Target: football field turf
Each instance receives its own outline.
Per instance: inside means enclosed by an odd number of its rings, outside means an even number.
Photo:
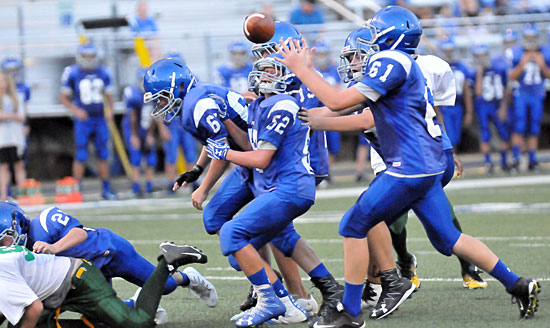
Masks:
[[[501,285],[484,272],[482,276],[488,280],[489,286],[484,290],[468,290],[463,288],[457,258],[439,255],[428,241],[418,219],[410,215],[408,227],[408,248],[419,260],[418,274],[422,283],[422,287],[389,318],[376,321],[366,319],[368,327],[550,327],[550,205],[550,184],[479,187],[474,186],[447,190],[447,194],[453,203],[464,232],[480,238],[513,270],[520,275],[541,279],[542,289],[539,310],[533,320],[520,321],[517,305],[511,304],[510,297]],[[163,298],[161,304],[168,311],[169,323],[164,327],[235,327],[228,319],[238,311],[238,307],[248,291],[248,284],[242,273],[234,271],[220,252],[217,237],[207,235],[203,229],[201,212],[191,208],[189,195],[166,199],[120,202],[107,207],[65,209],[69,213],[78,218],[88,227],[106,227],[131,241],[139,252],[154,263],[159,242],[167,240],[196,245],[208,255],[209,261],[204,265],[193,265],[216,286],[220,298],[218,306],[213,309],[208,308],[200,301],[181,288]],[[306,215],[295,222],[296,229],[313,247],[337,279],[343,279],[343,251],[341,239],[337,233],[338,223],[342,215],[355,201],[355,196],[341,198],[331,189]],[[137,287],[121,280],[114,280],[114,286],[121,298],[130,297]],[[320,303],[320,295],[302,272],[305,286]],[[296,324],[295,327],[307,327],[307,324]]]

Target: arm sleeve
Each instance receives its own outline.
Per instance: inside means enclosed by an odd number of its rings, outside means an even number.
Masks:
[[[441,73],[442,74],[437,74],[435,77],[433,95],[434,99],[434,106],[454,106],[456,98],[456,84],[455,80],[454,75],[449,65],[446,62],[444,68]]]
[[[0,311],[12,325],[16,325],[20,321],[24,314],[25,308],[38,299],[37,295],[33,292],[24,279],[19,273],[12,272],[0,277],[0,290],[2,290],[2,297],[0,297]]]
[[[69,66],[64,69],[64,70],[62,74],[61,81],[61,92],[68,95],[73,95],[74,85],[72,74],[72,70],[70,66]]]
[[[260,129],[258,137],[258,141],[264,140],[272,144],[274,147],[278,148],[283,140],[287,132],[293,127],[299,107],[294,100],[286,99],[277,102],[272,106],[262,127]]]
[[[355,85],[358,91],[366,91],[361,84],[377,91],[381,96],[385,96],[387,93],[403,84],[409,75],[412,65],[411,59],[401,52],[393,51],[383,51],[372,56],[366,70],[367,73],[360,82]],[[374,101],[376,100],[370,98],[371,93],[368,95],[362,92],[365,96]]]

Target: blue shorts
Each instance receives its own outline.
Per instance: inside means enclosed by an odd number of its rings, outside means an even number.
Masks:
[[[101,267],[101,271],[107,279],[118,277],[122,278],[129,282],[141,287],[142,287],[155,270],[155,266],[140,255],[135,249],[132,244],[125,239],[112,232],[111,233],[111,244],[114,246],[109,255],[110,259]],[[178,285],[172,276],[169,276],[164,288],[164,295],[168,294],[174,291]],[[94,259],[90,259],[95,263]]]
[[[445,170],[442,176],[441,181],[442,186],[444,187],[450,182],[454,175],[455,169],[454,157],[453,153],[453,149],[445,149],[444,152],[447,162],[447,165]]]
[[[178,148],[181,144],[183,150],[183,154],[187,163],[192,163],[196,162],[198,158],[198,154],[196,146],[196,142],[192,135],[181,127],[177,122],[172,122],[169,126],[171,137],[170,141],[167,141],[163,143],[165,155],[165,162],[171,164],[175,164],[177,159],[178,153]]]
[[[392,176],[384,172],[375,178],[367,190],[363,192],[351,209],[345,214],[340,223],[339,232],[343,237],[360,238],[365,238],[371,228],[380,222],[385,221],[388,226],[411,208],[421,221],[433,246],[441,253],[448,256],[452,255],[452,249],[461,234],[453,224],[448,201],[445,194],[441,183],[442,175],[414,178],[401,178]]]
[[[542,116],[543,116],[544,104],[544,97],[533,95],[523,94],[521,93],[514,98],[514,112],[513,119],[514,117],[513,129],[514,133],[521,134],[527,134],[533,136],[538,136],[540,132]]]
[[[254,240],[254,247],[259,248],[271,241],[286,229],[293,230],[293,226],[289,226],[292,220],[303,214],[313,205],[314,201],[298,197],[289,198],[286,194],[282,194],[275,190],[275,191],[263,194],[257,197],[239,214],[232,220],[225,223],[220,232],[220,243],[222,254],[226,256],[234,253],[249,244]],[[281,234],[281,243],[286,242]]]
[[[87,146],[91,136],[94,135],[94,140],[96,155],[100,160],[107,160],[109,153],[108,147],[109,135],[109,129],[103,116],[97,117],[89,117],[86,121],[81,121],[77,119],[74,119],[74,138],[76,150],[75,159],[80,162],[85,162],[88,158],[88,153]]]
[[[489,122],[492,121],[496,128],[502,141],[509,141],[510,135],[506,122],[501,122],[498,116],[498,112],[499,104],[494,102],[486,102],[482,100],[478,100],[476,103],[476,112],[477,114],[481,137],[481,141],[485,143],[489,143],[491,136]]]
[[[462,105],[458,104],[454,106],[440,106],[440,109],[443,115],[443,120],[446,130],[448,136],[453,147],[459,144],[461,139],[461,133],[463,117],[463,110]]]
[[[333,155],[338,155],[340,151],[341,147],[340,138],[340,132],[332,131],[326,131],[327,145],[329,153]]]
[[[215,194],[205,207],[203,215],[203,222],[205,229],[208,234],[215,234],[221,229],[224,224],[232,219],[236,213],[240,211],[243,207],[254,199],[254,195],[249,185],[248,181],[244,178],[243,171],[248,169],[240,167],[235,167],[224,180]]]
[[[133,166],[140,167],[143,156],[145,153],[146,164],[151,167],[156,167],[157,163],[157,156],[156,151],[154,146],[146,150],[146,131],[139,131],[139,135],[140,139],[141,147],[140,149],[136,149],[132,144],[130,140],[131,133],[130,133],[129,129],[123,127],[123,131],[124,137],[127,147],[129,154],[130,160],[130,164]]]

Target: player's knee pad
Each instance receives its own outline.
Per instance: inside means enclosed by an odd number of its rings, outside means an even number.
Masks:
[[[219,213],[220,207],[211,201],[204,207],[203,218],[203,224],[205,229],[208,234],[212,235],[217,233],[222,227],[225,223],[231,219],[231,217],[227,217]]]
[[[530,116],[529,129],[529,135],[534,136],[538,136],[540,133],[542,116],[543,112],[542,106],[541,105],[539,109],[538,107],[540,106],[533,106],[531,110]]]
[[[152,148],[149,153],[148,153],[146,158],[146,162],[149,167],[156,167],[158,158],[157,157],[156,151],[155,148]]]
[[[173,146],[172,141],[168,141],[163,144],[165,158],[164,159],[165,163],[174,164],[176,163],[177,157],[177,146]]]
[[[485,143],[489,142],[491,136],[489,126],[480,126],[480,133],[481,141]]]
[[[130,164],[133,166],[139,167],[141,164],[141,152],[138,150],[130,146],[128,149],[129,149],[129,156]]]
[[[456,228],[452,222],[453,221],[449,221],[448,224],[440,225],[437,231],[430,229],[426,229],[429,240],[437,251],[444,255],[449,256],[453,255],[453,248],[461,234]]]
[[[271,241],[272,245],[276,247],[280,251],[287,257],[291,257],[294,251],[296,245],[301,236],[293,229],[286,229],[274,238]]]
[[[368,233],[368,230],[376,225],[375,223],[368,223],[363,219],[365,216],[361,211],[357,203],[345,213],[339,225],[339,234],[344,237],[356,238],[360,239],[366,237]]]
[[[79,146],[77,145],[75,156],[75,159],[80,162],[86,162],[88,158],[88,154],[87,145]]]
[[[229,255],[228,257],[228,261],[231,267],[235,269],[235,270],[241,272],[239,271],[243,271],[242,270],[236,259],[233,255]]]
[[[240,229],[236,227],[236,221],[229,221],[223,225],[220,231],[220,247],[223,255],[228,256],[232,254],[246,246],[249,242],[245,232]]]

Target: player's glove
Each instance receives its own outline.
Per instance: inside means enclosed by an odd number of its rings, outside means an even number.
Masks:
[[[209,138],[207,140],[207,146],[206,150],[208,154],[208,157],[218,160],[225,160],[226,158],[227,153],[230,148],[228,144],[221,140],[216,141]]]
[[[182,174],[177,178],[176,182],[180,187],[184,182],[188,183],[191,183],[196,181],[200,176],[203,172],[204,170],[202,166],[195,164],[191,170],[187,171]]]

